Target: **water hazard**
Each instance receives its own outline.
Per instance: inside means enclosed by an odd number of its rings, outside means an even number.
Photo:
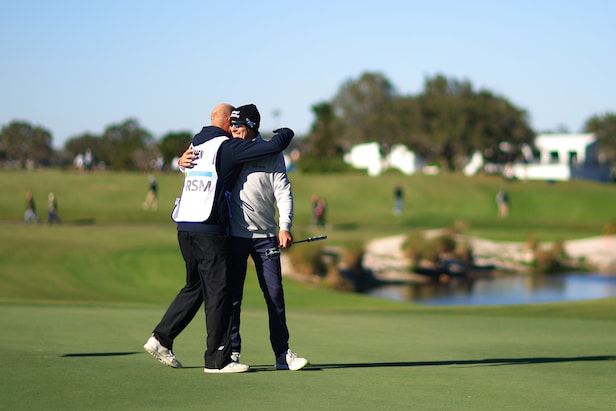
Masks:
[[[406,301],[433,306],[518,304],[548,302],[567,301],[612,297],[616,296],[616,276],[582,273],[570,273],[570,274],[546,276],[531,276],[521,275],[471,279],[462,278],[454,279],[447,283],[414,284],[381,286],[366,292],[367,295],[401,301]]]

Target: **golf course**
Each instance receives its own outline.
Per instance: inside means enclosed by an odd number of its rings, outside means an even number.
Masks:
[[[142,209],[148,189],[148,173],[90,172],[43,170],[0,171],[0,409],[8,410],[459,410],[613,410],[616,399],[616,298],[537,304],[445,307],[431,307],[332,290],[325,282],[284,280],[291,348],[312,363],[301,371],[276,371],[269,341],[266,306],[250,263],[242,308],[242,361],[251,366],[251,373],[212,376],[203,372],[205,343],[204,312],[200,313],[174,343],[174,353],[185,366],[179,370],[163,366],[143,350],[143,344],[184,282],[184,269],[170,212],[183,184],[180,173],[155,174],[159,186],[158,211]],[[564,241],[605,235],[616,225],[616,185],[579,181],[553,183],[506,181],[498,177],[449,175],[432,176],[391,173],[371,178],[362,173],[336,174],[290,174],[295,204],[294,236],[298,239],[327,233],[327,240],[294,247],[342,246],[418,231],[463,225],[467,234],[496,241]],[[326,198],[328,228],[316,228],[311,225],[311,194]],[[507,189],[511,204],[509,218],[498,219],[495,197],[500,188]],[[27,191],[33,194],[41,224],[23,224]],[[60,225],[47,225],[47,196],[50,191],[57,197]],[[401,184],[405,193],[403,213],[394,215],[393,188]]]

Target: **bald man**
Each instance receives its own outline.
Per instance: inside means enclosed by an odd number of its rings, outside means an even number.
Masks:
[[[186,266],[186,283],[172,302],[161,320],[144,346],[147,351],[164,364],[176,368],[182,367],[172,351],[174,340],[190,322],[204,301],[207,334],[204,372],[209,373],[235,373],[248,371],[248,366],[231,360],[230,326],[231,308],[227,280],[227,266],[229,217],[226,193],[232,189],[244,163],[282,152],[289,144],[294,135],[293,130],[286,128],[276,130],[277,134],[270,140],[262,144],[231,138],[229,118],[234,107],[228,104],[220,104],[213,109],[211,115],[211,125],[203,127],[201,131],[193,137],[189,155],[184,155],[179,163],[185,176],[182,192],[172,212],[172,218],[177,224],[179,246]]]

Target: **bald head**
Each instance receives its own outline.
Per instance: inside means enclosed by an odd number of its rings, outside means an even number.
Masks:
[[[231,132],[230,127],[230,123],[229,121],[231,113],[235,108],[231,104],[223,103],[218,105],[212,110],[211,115],[211,125],[221,128],[229,133]]]

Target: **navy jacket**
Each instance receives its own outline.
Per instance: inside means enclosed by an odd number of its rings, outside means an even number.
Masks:
[[[292,129],[282,128],[270,141],[248,141],[237,138],[230,138],[222,143],[217,151],[216,170],[219,177],[216,185],[215,200],[211,215],[207,220],[201,223],[193,223],[183,222],[177,224],[178,231],[207,232],[212,233],[227,234],[229,225],[229,214],[230,210],[227,197],[233,188],[241,170],[243,163],[272,155],[283,151],[289,144],[294,135]],[[223,129],[213,126],[206,126],[197,134],[193,138],[193,145],[197,145],[217,137],[228,135]]]

